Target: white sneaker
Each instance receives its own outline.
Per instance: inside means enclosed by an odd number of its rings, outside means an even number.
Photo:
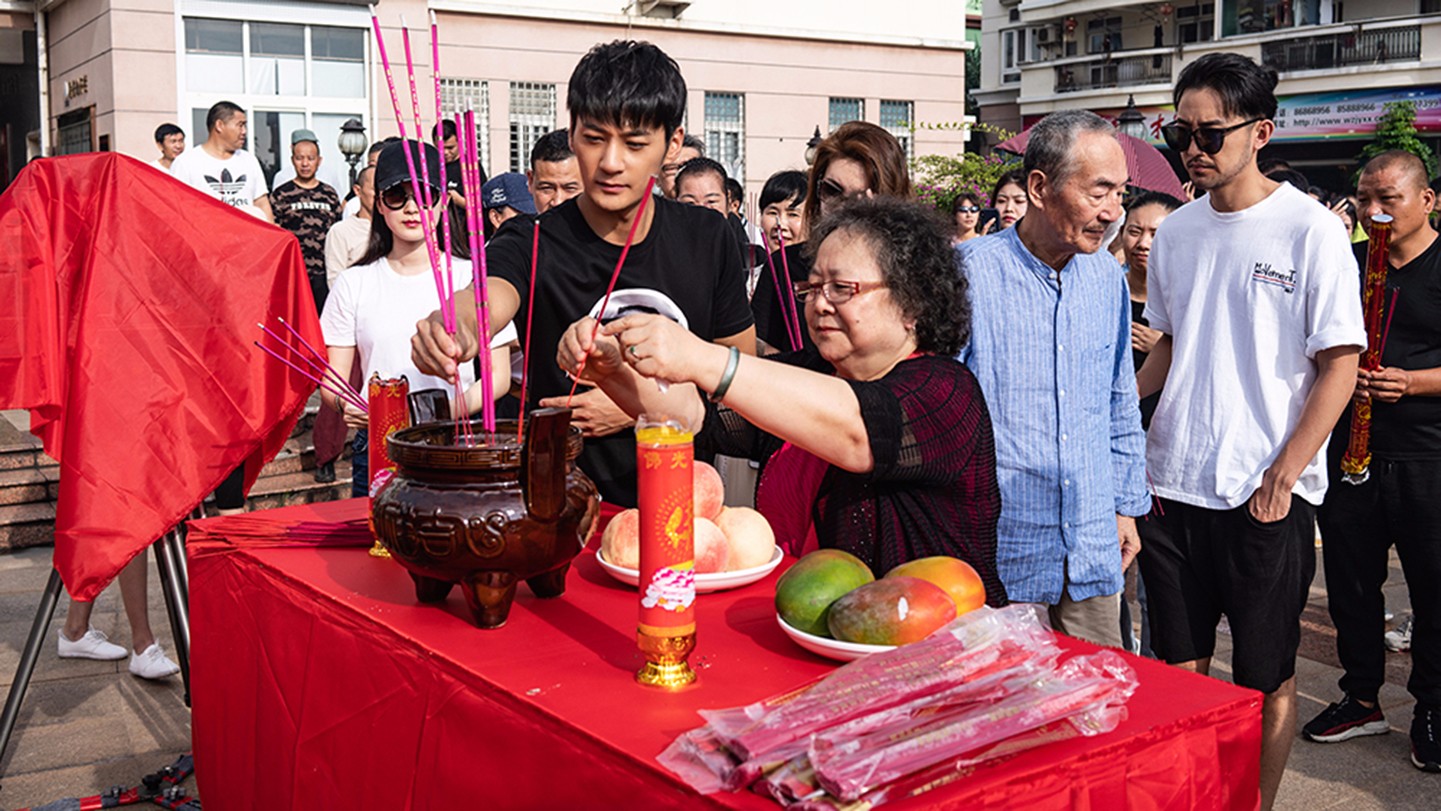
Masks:
[[[1402,652],[1410,650],[1411,646],[1414,621],[1414,615],[1408,615],[1395,629],[1385,633],[1383,638],[1385,646],[1393,652]]]
[[[125,657],[127,649],[109,642],[105,633],[90,627],[85,634],[77,640],[71,640],[66,637],[62,629],[57,629],[58,643],[58,657],[63,658],[78,658],[98,660],[117,660]]]
[[[131,674],[141,678],[155,680],[166,678],[180,671],[180,667],[176,663],[169,659],[157,643],[153,643],[145,651],[138,653],[132,653],[129,665],[129,670]]]

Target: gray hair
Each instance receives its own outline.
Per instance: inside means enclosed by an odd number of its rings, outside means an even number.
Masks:
[[[1074,168],[1071,152],[1079,135],[1084,132],[1095,132],[1115,136],[1116,130],[1109,122],[1092,112],[1085,110],[1062,110],[1047,115],[1031,129],[1023,160],[1023,165],[1027,178],[1032,171],[1040,170],[1055,184],[1063,183]]]

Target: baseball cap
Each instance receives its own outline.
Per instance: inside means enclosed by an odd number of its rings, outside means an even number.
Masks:
[[[402,141],[398,140],[388,144],[383,148],[376,162],[374,186],[376,193],[382,193],[396,185],[410,182],[410,172],[406,157],[405,150],[408,146],[413,161],[417,156],[416,146],[418,142],[412,139]],[[440,155],[437,149],[428,143],[423,145],[426,167],[423,171],[417,162],[416,170],[422,179],[426,177],[427,172],[432,186],[439,188],[440,162]]]
[[[482,203],[484,209],[494,209],[508,206],[523,214],[532,215],[537,214],[533,198],[530,192],[524,174],[512,173],[497,174],[482,185]]]
[[[294,145],[306,141],[314,143],[318,145],[318,138],[312,130],[302,128],[293,131],[291,135],[291,144]]]

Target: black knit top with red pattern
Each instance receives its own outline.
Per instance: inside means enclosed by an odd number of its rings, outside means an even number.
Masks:
[[[967,367],[953,359],[924,355],[903,361],[879,381],[849,382],[858,399],[875,465],[868,473],[853,473],[831,466],[826,472],[811,512],[820,546],[851,552],[867,562],[878,576],[906,560],[945,554],[965,560],[976,569],[986,587],[988,605],[1001,606],[1008,602],[996,568],[997,522],[1001,506],[991,420],[978,383]],[[706,422],[696,438],[697,450],[766,461],[784,441],[760,430],[729,408],[707,404]],[[775,356],[771,359],[828,374],[834,371],[813,348]]]

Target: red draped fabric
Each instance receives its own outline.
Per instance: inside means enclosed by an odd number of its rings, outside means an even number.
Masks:
[[[564,597],[540,601],[521,586],[506,626],[489,632],[474,628],[458,592],[441,606],[418,605],[408,576],[395,562],[368,557],[364,547],[338,548],[332,543],[355,542],[367,510],[362,499],[196,522],[189,537],[191,557],[193,741],[200,789],[210,809],[609,809],[778,809],[775,803],[748,792],[698,795],[654,760],[676,735],[703,723],[696,710],[743,705],[808,682],[837,666],[798,648],[777,627],[773,603],[775,574],[749,587],[698,596],[697,684],[674,694],[638,686],[632,678],[641,661],[635,647],[636,593],[608,578],[588,549],[575,560]],[[1140,680],[1125,721],[1111,734],[1061,741],[988,765],[928,794],[887,805],[887,809],[1254,809],[1259,806],[1260,694],[1127,654]],[[326,523],[347,522],[322,548],[295,548],[297,537],[322,538]],[[1095,651],[1088,643],[1061,638],[1062,647],[1075,652]]]
[[[134,159],[110,153],[35,160],[0,197],[0,400],[0,408],[29,408],[32,428],[61,469],[55,533],[55,563],[72,597],[91,600],[133,556],[190,512],[232,469],[245,462],[247,488],[287,438],[314,385],[256,350],[257,322],[284,317],[318,347],[320,332],[299,246],[292,234],[231,208]]]

